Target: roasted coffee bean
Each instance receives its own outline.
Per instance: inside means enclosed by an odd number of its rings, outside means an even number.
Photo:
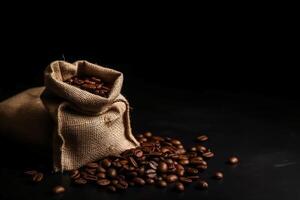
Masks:
[[[196,147],[192,147],[188,150],[192,152],[198,151],[197,150],[197,148]]]
[[[43,173],[39,172],[35,174],[34,174],[32,178],[32,181],[35,182],[41,182],[42,181],[44,176]]]
[[[184,175],[185,171],[184,167],[182,165],[178,164],[176,168],[176,171],[177,175],[182,176]]]
[[[138,165],[134,158],[133,157],[129,157],[129,160],[132,165],[136,168],[138,167]]]
[[[111,161],[107,159],[104,159],[102,162],[102,166],[106,168],[110,167],[111,165]]]
[[[182,149],[185,147],[182,145],[177,145],[177,148]]]
[[[101,186],[106,186],[110,184],[112,182],[110,180],[106,179],[101,179],[97,181],[97,184]]]
[[[177,182],[175,186],[176,190],[180,191],[184,191],[185,188],[183,184],[179,182]]]
[[[148,178],[155,178],[157,175],[155,170],[153,169],[148,169],[148,171],[147,169],[145,173]]]
[[[164,138],[163,138],[159,136],[153,136],[152,139],[156,141],[164,141]]]
[[[192,176],[189,176],[185,177],[193,180],[195,180],[200,178],[200,177],[196,175]]]
[[[117,185],[119,182],[120,181],[116,179],[112,179],[111,182],[113,185]]]
[[[74,179],[81,177],[80,176],[79,170],[73,170],[69,172],[71,178]]]
[[[206,170],[207,169],[207,165],[197,165],[196,168],[202,171]]]
[[[233,156],[229,158],[228,161],[229,164],[234,165],[238,163],[239,161],[239,159],[237,157]]]
[[[163,180],[161,180],[158,182],[158,186],[161,187],[167,187],[167,182]]]
[[[106,178],[106,174],[102,172],[98,172],[100,173],[97,173],[96,177],[97,175],[97,177],[102,179]]]
[[[65,192],[65,188],[63,186],[57,185],[59,186],[55,186],[52,190],[54,194],[60,194]]]
[[[213,178],[219,180],[223,179],[224,176],[222,172],[216,172],[215,174],[214,172]]]
[[[99,166],[98,163],[92,162],[93,163],[89,163],[85,165],[86,167],[91,168],[97,168]]]
[[[85,168],[85,170],[88,174],[93,175],[95,174],[96,170],[96,169],[89,168]]]
[[[161,150],[162,153],[165,153],[170,152],[170,149],[167,147],[162,147]]]
[[[198,189],[203,189],[201,190],[208,189],[208,183],[205,181],[201,180],[197,182],[196,185]]]
[[[112,161],[112,166],[116,168],[118,168],[122,167],[122,164],[118,161],[114,161],[113,163]]]
[[[178,177],[176,175],[172,174],[170,176],[169,174],[166,178],[166,181],[170,183],[174,182],[178,180]]]
[[[190,159],[190,163],[193,164],[197,165],[198,164],[202,164],[203,158],[201,157],[195,157]]]
[[[167,172],[168,170],[168,165],[164,162],[160,162],[158,166],[158,170],[163,173]]]
[[[206,152],[201,155],[206,158],[210,158],[214,157],[214,153],[213,153],[209,151],[210,152]]]
[[[121,165],[127,165],[128,164],[128,160],[120,160]]]
[[[186,184],[194,182],[192,180],[192,179],[184,177],[179,177],[179,179],[181,182]]]
[[[141,158],[143,155],[143,151],[142,151],[138,149],[134,151],[134,155],[138,158]]]
[[[146,132],[142,135],[145,135],[143,136],[149,138],[152,137],[152,133],[150,132]]]
[[[192,174],[197,174],[199,172],[198,169],[194,168],[188,167],[186,170],[187,173]]]
[[[155,183],[154,179],[148,178],[147,180],[146,178],[146,183],[151,185]]]
[[[136,185],[141,185],[139,186],[145,185],[145,183],[144,179],[143,179],[139,177],[135,177],[133,180]]]
[[[154,161],[150,161],[149,164],[149,165],[151,168],[156,170],[158,166],[158,163]]]
[[[116,192],[116,190],[117,190],[115,186],[111,185],[106,188],[111,192]]]
[[[106,171],[106,169],[100,166],[97,168],[98,173],[99,172],[101,172],[105,173]]]
[[[117,176],[117,172],[116,169],[112,168],[110,168],[107,170],[107,174],[109,177],[113,177],[112,178]]]
[[[207,148],[201,145],[197,145],[196,148],[198,152],[203,153],[207,151]]]
[[[186,150],[184,149],[179,149],[175,151],[177,152],[176,153],[180,155],[183,154],[187,153],[186,152]]]
[[[85,179],[81,178],[74,180],[74,183],[80,185],[86,184],[87,182]]]
[[[171,140],[171,143],[174,145],[181,145],[181,142],[179,140],[175,139]]]
[[[189,164],[189,160],[187,159],[181,159],[183,160],[179,160],[179,163],[182,165],[188,165]]]
[[[205,135],[200,135],[202,136],[198,136],[197,139],[198,141],[203,142],[208,140],[208,137]]]

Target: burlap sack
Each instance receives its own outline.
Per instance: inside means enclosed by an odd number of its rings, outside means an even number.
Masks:
[[[94,161],[106,156],[113,155],[118,155],[125,150],[138,146],[139,144],[133,136],[131,132],[129,113],[129,106],[127,101],[120,93],[124,76],[120,72],[93,64],[86,61],[78,61],[72,64],[62,61],[55,61],[48,66],[45,71],[45,83],[46,89],[42,96],[43,101],[55,123],[53,148],[54,150],[54,169],[57,171],[70,170],[75,169],[89,162]],[[108,98],[98,96],[63,82],[65,80],[75,75],[84,75],[98,77],[113,86]]]
[[[40,98],[40,96],[45,88],[46,87],[38,87],[36,88],[28,89],[12,97],[7,99],[0,103],[0,130],[1,136],[11,140],[12,141],[32,147],[36,147],[44,149],[51,147],[50,142],[48,142],[52,140],[52,132],[53,126],[51,118],[49,114],[45,108]]]

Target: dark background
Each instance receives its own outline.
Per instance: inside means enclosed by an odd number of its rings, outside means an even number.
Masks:
[[[2,185],[1,198],[6,199],[16,198],[29,199],[53,199],[57,198],[70,199],[82,198],[93,199],[121,199],[160,198],[188,199],[192,197],[208,199],[296,199],[300,197],[298,189],[299,171],[299,144],[300,118],[298,69],[299,65],[297,27],[294,22],[293,12],[284,13],[278,10],[272,12],[239,10],[236,14],[230,11],[223,13],[212,12],[206,13],[196,7],[188,11],[185,7],[175,10],[172,6],[161,9],[141,8],[132,12],[124,8],[107,10],[99,5],[94,12],[84,7],[77,9],[68,8],[40,9],[34,14],[23,13],[15,20],[2,18],[0,96],[1,100],[25,89],[43,84],[43,70],[51,61],[64,59],[70,62],[83,59],[122,71],[125,77],[123,91],[133,108],[132,122],[135,133],[150,130],[160,135],[170,135],[183,139],[188,146],[198,133],[206,133],[211,139],[209,145],[216,150],[218,157],[212,163],[208,174],[214,170],[222,169],[228,178],[221,182],[212,182],[208,192],[197,191],[191,187],[183,194],[167,190],[162,191],[155,188],[132,189],[128,193],[113,195],[98,191],[93,187],[81,189],[71,187],[65,196],[54,197],[49,193],[50,187],[58,183],[69,185],[67,178],[59,176],[53,177],[38,186],[31,185],[20,175],[24,168],[38,166],[43,169],[47,167],[47,160],[41,151],[38,158],[30,156],[13,159],[8,155],[2,157],[9,162],[1,168],[1,177],[6,183]],[[224,161],[232,153],[241,157],[241,165],[234,169],[224,165]],[[16,145],[12,142],[3,141],[2,152],[12,148],[22,156],[25,147]]]

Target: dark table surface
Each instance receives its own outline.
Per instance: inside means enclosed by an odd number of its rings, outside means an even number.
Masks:
[[[171,188],[159,189],[153,186],[147,186],[140,188],[131,188],[126,192],[113,194],[105,192],[93,185],[87,185],[83,187],[73,187],[66,175],[52,175],[48,172],[44,181],[39,184],[30,184],[22,174],[25,168],[35,167],[38,162],[38,167],[47,169],[46,159],[35,157],[30,154],[21,154],[28,149],[2,140],[2,159],[0,170],[0,199],[70,199],[74,200],[79,199],[184,199],[287,199],[295,200],[300,198],[299,182],[300,178],[300,106],[298,101],[272,96],[266,96],[259,94],[230,92],[209,90],[195,91],[150,86],[146,86],[142,89],[126,90],[126,94],[133,108],[132,114],[133,132],[138,133],[149,130],[158,135],[169,136],[182,139],[186,147],[194,144],[194,138],[201,134],[206,134],[210,137],[207,145],[217,154],[209,163],[209,168],[202,176],[209,181],[209,190],[200,192],[191,185],[182,193],[175,192]],[[55,196],[51,194],[51,188],[58,184],[66,185],[67,190],[64,194]],[[237,155],[241,161],[236,167],[226,165],[225,160],[232,155]],[[209,178],[216,169],[224,172],[224,180],[216,181]],[[7,156],[7,152],[20,152],[20,156],[14,157]],[[38,152],[41,156],[44,152]]]

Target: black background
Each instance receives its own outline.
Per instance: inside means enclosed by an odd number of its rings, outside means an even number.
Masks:
[[[124,8],[107,10],[99,6],[91,11],[85,7],[75,9],[69,8],[40,9],[34,14],[23,13],[15,20],[3,20],[1,43],[1,61],[0,96],[2,100],[29,87],[39,86],[43,84],[43,70],[53,60],[65,60],[70,62],[83,59],[122,71],[125,77],[123,88],[123,93],[129,100],[133,108],[132,117],[134,132],[149,130],[161,135],[173,135],[182,139],[189,145],[191,140],[200,132],[204,132],[212,138],[210,145],[220,154],[212,164],[212,171],[220,168],[227,173],[230,178],[220,183],[212,182],[210,190],[206,192],[196,191],[190,187],[184,194],[152,188],[134,189],[125,194],[113,195],[97,191],[92,187],[81,189],[71,187],[63,199],[90,198],[117,199],[164,198],[187,199],[192,197],[214,199],[299,199],[296,182],[299,177],[299,108],[298,47],[297,28],[293,22],[293,13],[246,12],[242,10],[237,13],[227,12],[217,15],[213,12],[207,14],[195,8],[190,10],[183,8],[175,10],[171,7],[163,9],[137,9],[133,12]],[[10,163],[1,167],[1,176],[7,183],[2,185],[1,197],[5,199],[16,198],[31,199],[56,198],[49,194],[50,186],[60,183],[67,185],[66,177],[57,176],[39,186],[30,185],[20,175],[23,167],[33,167],[38,163],[44,163],[43,154],[38,159],[29,157],[13,160],[8,156],[4,156]],[[227,167],[223,163],[228,155],[238,154],[242,161],[240,166],[235,169]],[[24,151],[23,147],[4,141],[4,149],[14,147],[15,152]]]

